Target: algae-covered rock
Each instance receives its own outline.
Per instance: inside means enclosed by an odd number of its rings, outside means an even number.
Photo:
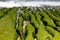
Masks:
[[[30,24],[27,24],[26,26],[26,30],[27,34],[26,32],[27,36],[26,35],[25,40],[34,40],[33,36],[35,31],[34,27]]]

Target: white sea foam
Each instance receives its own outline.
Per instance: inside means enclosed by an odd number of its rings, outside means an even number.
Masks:
[[[23,1],[19,2],[12,1],[8,1],[6,2],[0,2],[0,7],[9,7],[7,8],[12,7],[16,7],[25,6],[29,6],[27,7],[32,6],[34,6],[32,7],[39,6],[37,7],[44,5],[56,6],[60,6],[60,2],[53,2],[49,1],[51,2],[45,1],[41,1],[37,2],[39,1],[35,2],[37,1],[25,2],[21,2]]]

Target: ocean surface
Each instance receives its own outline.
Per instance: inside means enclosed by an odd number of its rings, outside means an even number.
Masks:
[[[60,0],[0,0],[1,1],[60,1]]]
[[[39,7],[44,5],[55,6],[60,6],[60,0],[0,0],[0,7],[9,7],[7,8],[12,7],[16,7],[25,6],[29,6],[27,7],[32,6],[33,7],[38,6]]]

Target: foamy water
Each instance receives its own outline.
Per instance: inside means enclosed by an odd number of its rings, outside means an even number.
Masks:
[[[41,2],[43,1],[39,2],[38,1],[36,2],[37,1],[25,2],[20,2],[8,1],[10,2],[6,1],[8,2],[0,2],[0,7],[9,7],[7,8],[12,7],[17,7],[26,6],[30,7],[28,6],[34,6],[32,7],[39,6],[37,7],[44,5],[56,6],[60,6],[60,2],[47,2],[49,1],[43,2],[45,1]]]

